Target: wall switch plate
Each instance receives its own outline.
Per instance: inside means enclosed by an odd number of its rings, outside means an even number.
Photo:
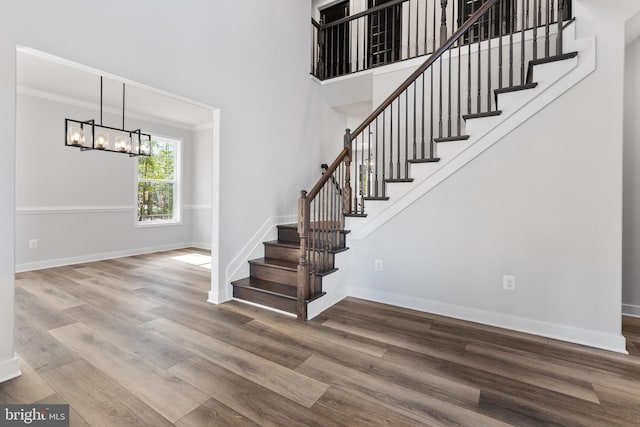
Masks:
[[[38,239],[30,239],[28,243],[29,243],[29,247],[30,249],[37,248],[38,246]]]
[[[381,259],[375,259],[374,263],[374,267],[375,271],[383,271],[384,269],[383,264],[383,260]]]
[[[504,290],[515,291],[516,287],[516,277],[512,275],[504,275],[503,278],[503,288]]]

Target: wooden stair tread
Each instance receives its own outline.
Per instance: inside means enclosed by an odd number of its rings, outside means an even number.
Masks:
[[[260,265],[290,271],[297,271],[297,263],[295,262],[288,261],[271,258],[259,258],[257,259],[249,260],[249,264]]]
[[[232,282],[233,286],[248,288],[261,292],[282,297],[283,298],[297,300],[297,288],[292,286],[275,282],[249,277],[247,277],[242,279]]]
[[[408,162],[412,164],[427,163],[435,163],[440,161],[440,158],[436,157],[432,158],[418,159],[410,159]]]
[[[492,111],[480,113],[475,113],[471,114],[463,115],[463,119],[466,121],[471,119],[475,119],[482,118],[498,116],[502,114],[502,110],[494,110],[496,111]]]
[[[444,137],[434,138],[434,142],[438,143],[447,142],[459,141],[468,140],[470,136],[468,135],[456,135],[458,136],[454,136]]]
[[[404,178],[396,179],[390,178],[392,179],[385,179],[384,182],[387,183],[409,183],[414,181],[414,179],[412,178]]]

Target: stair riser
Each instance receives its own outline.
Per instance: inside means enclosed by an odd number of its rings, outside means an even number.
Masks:
[[[294,262],[298,262],[300,257],[299,248],[290,248],[278,246],[270,245],[265,245],[265,257],[268,258],[276,259]]]
[[[280,283],[292,286],[297,286],[297,272],[272,267],[265,265],[261,265],[251,264],[250,269],[250,276],[256,278]]]
[[[345,236],[343,233],[335,232],[318,233],[315,242],[313,242],[309,239],[308,247],[318,247],[330,249],[341,249],[345,247]]]
[[[329,242],[331,249],[339,249],[345,247],[345,234],[337,231],[329,231],[325,232],[319,232],[318,242],[322,245]],[[296,230],[288,228],[278,229],[278,240],[286,242],[292,242],[299,243],[300,239]]]
[[[334,268],[334,254],[323,254],[320,252],[311,252],[310,256],[314,260],[316,265],[320,267],[320,272],[330,270]]]
[[[298,233],[296,229],[288,228],[278,228],[278,240],[282,241],[289,242],[299,243],[300,239]]]
[[[234,287],[233,293],[233,297],[247,301],[270,307],[287,312],[295,314],[297,309],[295,300],[279,297],[278,296],[240,287]]]

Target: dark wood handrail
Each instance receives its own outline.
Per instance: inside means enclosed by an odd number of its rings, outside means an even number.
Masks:
[[[488,0],[441,46],[420,66],[378,107],[368,116],[362,124],[351,133],[351,139],[352,141],[365,129],[401,94],[423,73],[438,59],[467,31],[492,7],[500,0]],[[387,6],[389,3],[385,3]]]
[[[315,197],[330,178],[345,158],[349,155],[350,149],[346,146],[340,153],[334,161],[328,168],[316,184],[307,194],[307,200],[311,200]]]
[[[322,28],[321,27],[321,24],[319,23],[312,17],[311,20],[312,25],[318,29]]]
[[[330,28],[366,16],[370,14],[408,1],[410,0],[394,0],[375,7],[371,8],[359,13],[345,17],[327,24],[323,24],[322,27],[324,29]]]

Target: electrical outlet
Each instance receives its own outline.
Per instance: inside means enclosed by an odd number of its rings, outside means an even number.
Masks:
[[[383,262],[383,260],[381,259],[375,259],[374,263],[374,267],[375,271],[384,271]]]
[[[30,249],[37,248],[39,243],[38,240],[39,239],[30,239],[28,243],[29,243],[29,247]]]
[[[516,277],[512,275],[504,275],[503,278],[503,288],[504,290],[515,291],[516,289]]]

